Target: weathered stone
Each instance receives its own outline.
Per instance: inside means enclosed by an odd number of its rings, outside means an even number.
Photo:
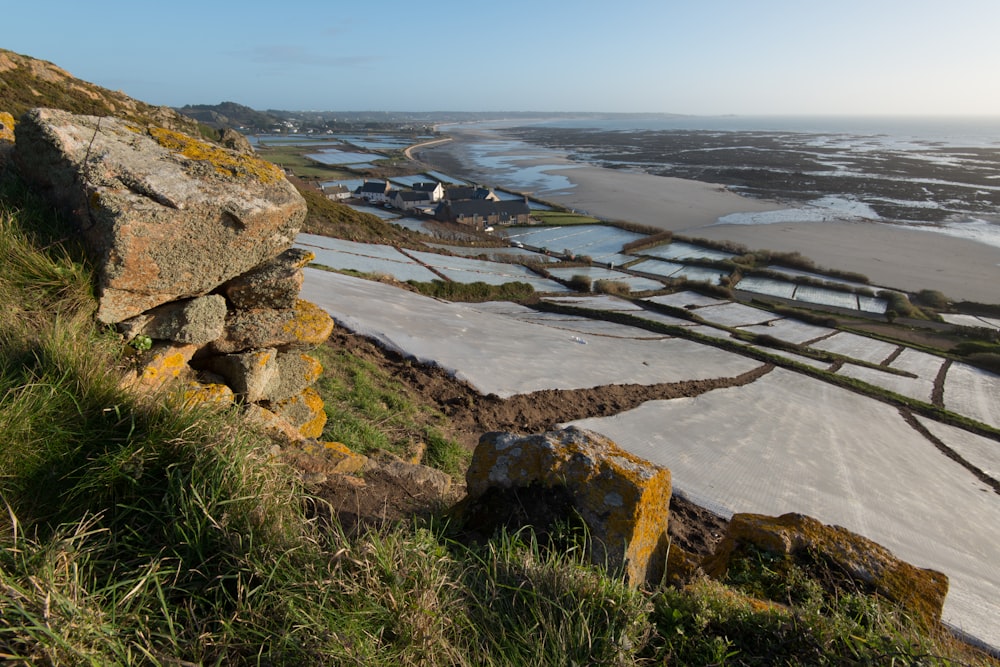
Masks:
[[[118,322],[170,301],[205,294],[224,282],[259,265],[291,246],[305,213],[305,202],[277,167],[255,157],[231,151],[173,131],[156,127],[142,128],[117,119],[74,115],[60,110],[34,109],[20,119],[15,154],[23,174],[76,219],[98,270],[99,320],[106,323]]]
[[[321,435],[327,419],[322,398],[313,388],[307,388],[302,393],[283,401],[268,404],[266,407],[296,428],[304,438],[317,438]]]
[[[119,324],[118,327],[128,341],[138,335],[146,335],[153,339],[202,345],[217,339],[223,334],[226,319],[227,307],[224,297],[216,294],[172,302],[153,309]]]
[[[190,372],[188,364],[198,349],[197,345],[190,344],[156,343],[144,356],[144,366],[139,372],[130,375],[123,380],[125,385],[148,390],[160,388],[167,382]]]
[[[298,352],[278,353],[276,360],[277,371],[265,387],[262,400],[275,402],[286,400],[300,393],[317,381],[322,373],[323,368],[319,361],[308,355]]]
[[[491,489],[525,489],[535,486],[551,489],[561,489],[568,493],[574,510],[589,528],[590,551],[593,562],[624,570],[632,583],[659,582],[662,575],[666,552],[671,480],[669,470],[652,464],[622,450],[613,442],[595,433],[572,427],[563,430],[528,436],[506,433],[487,433],[481,438],[466,476],[470,508]]]
[[[15,125],[15,121],[12,115],[6,112],[0,112],[0,142],[4,142],[13,143],[15,140],[14,129]]]
[[[436,496],[444,496],[452,489],[452,479],[450,475],[439,470],[422,465],[403,461],[391,461],[380,465],[379,469],[392,478],[420,486],[425,487]]]
[[[250,349],[270,347],[289,349],[313,347],[326,341],[333,329],[333,320],[325,311],[310,302],[298,300],[294,309],[260,309],[230,312],[227,318],[224,336],[210,344],[212,350],[223,355]]]
[[[325,469],[329,472],[347,475],[351,475],[361,472],[371,464],[370,459],[364,455],[354,452],[341,442],[321,442],[322,454],[327,466]]]
[[[261,308],[279,309],[295,307],[303,282],[302,268],[314,258],[313,252],[292,248],[270,261],[226,283],[221,290],[236,309],[246,310]]]
[[[211,357],[198,361],[197,366],[218,374],[224,378],[226,383],[236,395],[246,402],[255,402],[266,400],[268,396],[267,388],[279,373],[279,366],[277,360],[277,351],[273,348],[266,348],[241,353]]]
[[[242,154],[253,155],[255,151],[247,138],[241,133],[229,127],[223,129],[222,133],[219,139],[219,143],[223,146]]]
[[[248,404],[245,409],[245,416],[248,422],[257,426],[273,441],[285,447],[301,445],[307,440],[296,427],[280,416],[269,410],[257,404]]]
[[[213,383],[209,384],[193,381],[184,388],[183,400],[186,407],[194,407],[207,404],[226,407],[233,404],[235,398],[233,390],[228,386],[224,384]]]
[[[866,589],[888,598],[924,621],[934,623],[939,622],[949,583],[946,574],[932,570],[918,568],[895,557],[887,548],[842,527],[826,525],[811,517],[791,513],[776,517],[754,514],[734,514],[730,522],[726,536],[713,557],[705,562],[706,573],[720,577],[740,554],[740,547],[747,545],[778,555],[784,555],[811,565],[827,566],[840,576],[846,576]]]

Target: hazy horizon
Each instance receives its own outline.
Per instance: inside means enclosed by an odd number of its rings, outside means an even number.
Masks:
[[[1000,42],[993,33],[1000,20],[1000,4],[990,0],[954,0],[946,5],[928,0],[851,0],[823,6],[786,0],[710,0],[696,4],[626,0],[614,4],[585,0],[571,5],[542,0],[512,0],[501,7],[482,8],[451,0],[428,5],[388,0],[373,6],[305,0],[287,8],[250,0],[236,10],[209,3],[178,0],[168,8],[113,0],[92,4],[43,1],[6,7],[0,47],[55,63],[80,78],[155,104],[178,106],[233,101],[257,109],[453,110],[457,111],[502,110],[658,113],[705,116],[734,115],[1000,116],[1000,88],[992,84],[994,66],[1000,63]]]

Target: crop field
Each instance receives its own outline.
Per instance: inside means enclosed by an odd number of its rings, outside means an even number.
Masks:
[[[859,311],[880,314],[884,314],[887,309],[887,303],[884,299],[862,295],[857,295]]]
[[[736,289],[764,295],[788,299],[792,299],[794,297],[796,285],[794,283],[782,281],[771,278],[755,276],[751,276],[741,279],[736,285]]]
[[[741,327],[742,330],[762,335],[767,335],[789,343],[800,344],[834,333],[834,329],[814,325],[790,318],[781,318],[764,324]]]
[[[930,404],[934,383],[934,376],[929,379],[924,377],[910,378],[867,367],[845,363],[837,373],[846,377],[850,377],[904,396],[916,399]]]
[[[875,364],[880,364],[897,349],[897,345],[846,332],[839,332],[833,336],[818,342],[811,347]]]
[[[630,269],[668,278],[672,277],[687,266],[681,263],[656,259],[645,259],[630,265]]]
[[[1000,445],[997,441],[974,434],[962,429],[918,416],[917,420],[935,436],[964,459],[996,480],[1000,480]]]
[[[555,252],[569,250],[576,255],[590,256],[593,260],[605,263],[623,264],[634,258],[621,254],[622,245],[643,237],[643,235],[604,225],[583,224],[566,226],[537,228],[527,227],[511,227],[508,232],[508,238],[533,247],[543,247]]]
[[[349,330],[357,326],[388,348],[419,360],[429,360],[484,393],[503,397],[546,389],[576,389],[612,384],[650,384],[737,376],[760,367],[760,362],[733,353],[678,338],[637,339],[590,336],[583,345],[572,332],[483,311],[463,304],[444,302],[385,285],[340,274],[307,269],[303,297],[318,304]]]
[[[340,241],[345,245],[337,247],[320,247],[307,244],[300,241],[295,246],[313,252],[315,256],[313,263],[338,270],[350,270],[368,274],[382,274],[391,276],[401,281],[413,280],[424,282],[440,279],[437,275],[388,246],[354,243],[346,241]],[[349,242],[352,247],[348,247]]]
[[[773,313],[739,303],[731,302],[718,305],[699,308],[695,313],[706,321],[715,324],[728,327],[742,327],[760,324],[780,318]]]
[[[673,316],[653,311],[645,311],[634,315],[648,321],[674,326],[679,326],[691,328],[701,326],[699,323]]]
[[[667,336],[622,324],[569,315],[539,312],[534,312],[516,316],[522,321],[574,332],[581,334],[641,340],[652,340],[669,338]],[[576,342],[587,343],[586,338]]]
[[[1000,402],[997,398],[1000,394],[1000,376],[963,363],[955,362],[950,367],[946,375],[944,389],[944,403],[946,408],[959,414],[970,417],[995,428],[1000,428]]]
[[[679,241],[674,241],[670,243],[639,251],[637,254],[661,259],[674,260],[694,259],[713,260],[720,261],[730,259],[736,255],[731,253]]]
[[[808,303],[835,307],[853,310],[858,310],[858,300],[856,295],[852,293],[844,292],[808,285],[797,285],[795,292],[794,299]]]
[[[628,284],[630,292],[663,290],[665,285],[658,281],[598,267],[589,266],[583,267],[554,268],[549,270],[550,274],[565,280],[569,280],[578,275],[586,276],[595,282],[599,280],[606,280]]]
[[[458,257],[418,251],[408,251],[409,255],[453,281],[463,283],[481,282],[496,285],[512,282],[525,282],[531,284],[536,291],[547,292],[565,292],[569,289],[556,282],[539,276],[526,267],[516,264],[492,262],[462,257]]]
[[[870,288],[870,286],[864,283],[854,282],[817,273],[790,268],[778,265],[770,265],[766,267],[769,271],[793,277],[800,277],[859,288]]]
[[[746,386],[712,391],[699,397],[649,402],[633,410],[610,417],[581,420],[573,423],[607,436],[632,453],[671,468],[674,486],[690,497],[713,499],[728,510],[776,515],[792,511],[805,513],[827,523],[844,526],[879,542],[907,561],[949,572],[950,590],[944,609],[945,618],[971,629],[986,629],[1000,614],[1000,545],[995,528],[1000,524],[1000,501],[994,492],[907,425],[896,408],[779,368]]]
[[[704,295],[698,292],[687,290],[671,294],[652,297],[646,300],[651,302],[679,308],[698,307],[718,305],[727,301]]]
[[[987,327],[1000,329],[1000,320],[995,319],[964,314],[942,314],[942,318],[948,323],[961,326],[974,327]]]
[[[755,345],[748,345],[750,348],[763,351],[775,356],[790,360],[804,365],[823,370],[829,369],[831,363],[804,356],[785,350]]]
[[[912,373],[923,379],[933,382],[937,376],[944,361],[941,357],[909,348],[904,348],[900,355],[889,365],[893,368]]]
[[[638,311],[643,311],[641,307],[629,301],[608,295],[598,295],[596,296],[580,296],[550,297],[545,300],[554,303],[596,310],[602,310],[614,312],[626,312],[634,314]]]

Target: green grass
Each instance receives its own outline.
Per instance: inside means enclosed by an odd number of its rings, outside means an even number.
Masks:
[[[588,224],[601,224],[600,220],[591,216],[563,211],[557,211],[537,210],[532,212],[532,217],[538,220],[543,224],[548,225],[565,225]]]
[[[383,451],[405,458],[412,457],[422,442],[426,447],[425,463],[454,475],[463,474],[470,455],[457,443],[447,438],[440,429],[447,419],[435,409],[408,393],[401,383],[378,367],[345,351],[323,346],[313,352],[324,366],[324,371],[316,387],[323,397],[328,418],[322,440],[342,442],[355,451],[368,455]]]
[[[289,145],[269,145],[258,148],[258,156],[283,168],[289,169],[297,176],[302,178],[341,179],[356,178],[356,175],[334,166],[324,164],[306,157],[307,153],[316,152],[319,148],[315,146],[308,147]]]
[[[987,661],[931,633],[922,633],[893,611],[860,597],[824,598],[797,578],[771,576],[772,566],[737,574],[729,586],[700,579],[687,588],[637,591],[591,564],[580,548],[545,549],[527,530],[465,545],[446,524],[401,524],[348,536],[336,527],[323,531],[305,517],[306,496],[294,472],[272,457],[269,444],[233,411],[183,409],[171,393],[141,397],[120,388],[114,371],[128,362],[119,338],[93,324],[92,276],[64,222],[7,179],[0,194],[0,371],[0,659],[15,665],[459,665],[836,664],[947,664],[939,655],[970,665]],[[356,428],[360,447],[408,447],[414,438],[426,438],[432,463],[456,471],[466,464],[426,426],[438,418],[378,369],[341,350],[319,350],[333,400],[333,437],[346,442]],[[785,580],[805,592],[788,604]],[[778,597],[781,604],[763,603],[750,595]]]

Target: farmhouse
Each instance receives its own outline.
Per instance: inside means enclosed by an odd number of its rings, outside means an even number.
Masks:
[[[388,200],[390,191],[390,186],[388,182],[384,181],[366,181],[354,191],[355,196],[365,199],[373,203],[383,203]]]
[[[388,201],[396,208],[407,211],[430,206],[432,201],[430,192],[398,190],[391,193],[391,197]]]
[[[471,226],[481,230],[497,225],[521,225],[530,223],[530,208],[523,200],[503,201],[477,200],[464,200],[462,201],[443,201],[435,210],[435,217],[439,220],[458,223]]]
[[[445,191],[443,185],[439,182],[420,182],[412,184],[412,191],[423,193],[428,193],[431,202],[439,202],[445,197]]]
[[[343,185],[336,185],[332,186],[324,186],[323,189],[324,194],[330,199],[337,200],[342,200],[350,198],[352,194],[351,190],[347,187]]]
[[[444,189],[444,199],[450,201],[477,200],[500,201],[500,198],[490,189],[477,186],[457,186]]]

